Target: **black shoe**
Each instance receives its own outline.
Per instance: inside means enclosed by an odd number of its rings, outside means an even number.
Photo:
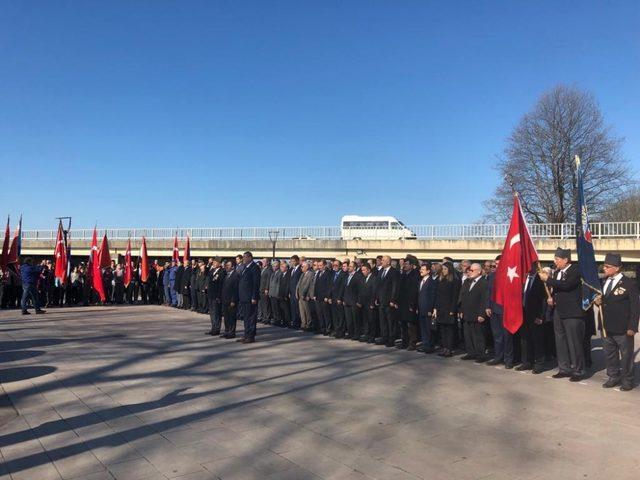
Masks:
[[[568,373],[563,372],[559,372],[551,376],[555,379],[568,378],[572,376],[572,375]]]
[[[376,343],[375,340],[376,339],[369,339],[365,342],[369,344],[374,344]]]
[[[502,362],[501,360],[493,359],[489,361],[486,364],[490,366],[493,366],[501,364]]]
[[[512,369],[514,368],[513,364],[505,364],[505,369]]]
[[[532,366],[529,364],[522,364],[514,369],[517,371],[521,371],[532,370]]]
[[[30,315],[30,312],[26,311],[22,311],[22,315]]]
[[[620,391],[629,391],[633,389],[633,385],[624,384],[626,385],[620,385]]]
[[[534,367],[532,370],[532,374],[541,374],[543,371],[543,369],[539,367]]]
[[[431,354],[435,352],[435,349],[431,347],[424,349],[421,351],[426,354]]]
[[[255,339],[251,337],[252,338],[246,338],[242,339],[241,343],[246,344],[254,343],[255,341]]]
[[[395,344],[393,343],[386,343],[385,346],[387,348],[391,348],[395,346]]]
[[[236,335],[234,334],[227,334],[223,337],[227,339],[232,339],[236,338]]]
[[[40,309],[38,309],[34,312],[37,314],[45,314],[46,312],[47,311]]]
[[[572,382],[578,382],[582,381],[584,377],[581,375],[571,375],[569,380]]]
[[[377,345],[383,345],[385,343],[382,338],[376,338],[375,340],[374,338],[374,343]]]
[[[486,359],[481,357],[475,360],[475,363],[480,364],[485,363],[486,361]]]
[[[469,361],[467,360],[475,360],[475,356],[468,354],[467,354],[463,356],[462,355],[461,360]]]
[[[620,384],[620,380],[618,379],[612,379],[610,378],[603,384],[602,385],[603,388],[612,388]]]
[[[210,331],[205,332],[205,335],[213,335],[213,331],[212,330],[208,330]]]

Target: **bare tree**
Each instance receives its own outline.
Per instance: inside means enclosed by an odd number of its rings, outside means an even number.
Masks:
[[[603,221],[640,221],[640,188],[635,187],[621,196],[616,198],[607,211],[603,213],[599,219]]]
[[[622,139],[614,137],[604,122],[600,109],[593,95],[574,87],[559,85],[542,95],[532,110],[523,117],[508,138],[503,156],[496,167],[502,174],[504,180],[496,189],[493,197],[484,202],[487,210],[487,219],[502,221],[507,220],[511,213],[512,193],[510,182],[521,197],[522,206],[528,221],[558,223],[575,221],[576,176],[574,157],[580,155],[585,197],[591,216],[596,217],[609,210],[611,201],[618,197],[611,192],[625,191],[631,186],[629,169],[620,152]]]

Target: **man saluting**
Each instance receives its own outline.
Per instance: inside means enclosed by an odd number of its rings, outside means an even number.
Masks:
[[[595,303],[602,306],[604,334],[603,343],[608,380],[603,384],[603,388],[611,388],[621,384],[620,391],[628,391],[633,388],[634,336],[638,329],[638,321],[640,313],[640,299],[638,289],[635,282],[621,273],[622,262],[620,254],[610,253],[605,256],[604,271],[606,279],[603,286],[603,295],[597,298]]]

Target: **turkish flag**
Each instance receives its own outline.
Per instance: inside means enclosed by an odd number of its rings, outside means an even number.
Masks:
[[[176,264],[180,264],[179,253],[178,243],[177,234],[174,238],[174,244],[173,248],[172,261],[176,262]]]
[[[124,284],[127,288],[131,282],[133,275],[133,270],[131,256],[131,243],[129,238],[127,248],[125,254],[125,263],[124,280]]]
[[[104,234],[99,252],[99,263],[101,268],[109,267],[111,263],[111,259],[109,249],[108,241],[106,233]]]
[[[64,240],[64,235],[62,223],[60,220],[57,235],[54,253],[55,269],[55,277],[59,279],[64,284],[67,278],[67,262],[68,264],[67,252]]]
[[[140,253],[140,278],[143,283],[148,281],[149,270],[147,249],[145,237],[143,235],[142,239],[142,243]]]
[[[4,240],[0,257],[0,267],[3,271],[6,269],[8,262],[8,256],[10,244],[10,221],[8,216],[6,227]]]
[[[185,249],[183,253],[183,262],[188,262],[190,259],[190,241],[189,236],[187,236],[186,241]]]
[[[534,262],[538,260],[537,252],[534,246],[521,210],[518,196],[514,195],[513,211],[510,225],[498,268],[495,273],[493,296],[492,300],[503,307],[503,325],[512,334],[516,333],[522,324],[523,320],[523,289],[526,278]]]
[[[21,253],[21,237],[22,217],[21,215],[19,222],[15,235],[12,240],[11,243],[7,258],[7,263],[10,264],[14,263],[19,265],[19,257]]]
[[[94,226],[91,249],[91,269],[92,285],[98,294],[102,302],[105,302],[106,298],[102,278],[102,274],[100,262],[100,253],[97,244],[97,232]]]

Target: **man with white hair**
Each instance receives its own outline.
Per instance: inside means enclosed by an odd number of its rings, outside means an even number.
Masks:
[[[486,347],[484,333],[482,326],[486,319],[485,314],[485,308],[487,300],[488,290],[487,281],[482,274],[483,273],[482,266],[478,263],[472,263],[467,271],[467,277],[462,286],[460,294],[460,315],[464,323],[465,345],[468,353],[461,360],[475,360],[477,364],[486,361],[485,352]]]

